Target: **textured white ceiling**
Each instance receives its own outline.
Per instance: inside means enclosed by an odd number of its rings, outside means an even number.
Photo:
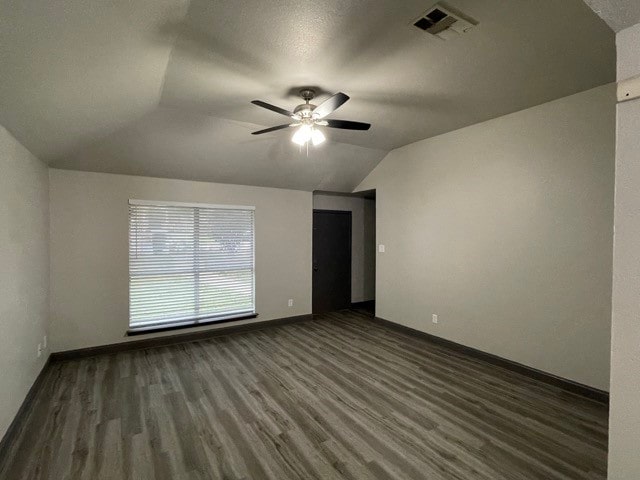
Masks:
[[[616,32],[640,23],[640,0],[584,0],[611,28]]]
[[[411,26],[411,21],[436,2],[428,0],[327,1],[303,2],[296,0],[192,0],[187,18],[181,26],[167,29],[167,33],[181,32],[168,66],[161,103],[236,120],[268,125],[283,123],[280,116],[248,104],[253,97],[291,108],[299,99],[286,95],[293,86],[318,85],[328,92],[343,91],[353,98],[332,117],[371,122],[371,132],[339,132],[334,135],[339,141],[389,150],[405,144],[581,91],[614,80],[615,50],[613,34],[581,0],[509,0],[455,0],[455,6],[480,24],[467,35],[445,42]]]
[[[0,0],[0,122],[32,151],[55,167],[305,189],[350,190],[393,148],[613,81],[615,76],[614,33],[580,0],[456,0],[448,3],[480,23],[467,35],[445,42],[411,27],[411,21],[436,2],[411,0],[190,0],[103,1],[99,0]],[[331,141],[308,157],[290,142],[287,130],[253,138],[249,131],[286,122],[286,118],[249,104],[257,98],[291,109],[300,101],[290,93],[306,85],[318,85],[323,92],[343,91],[353,98],[330,117],[373,123],[370,132],[327,130]]]
[[[0,122],[38,157],[45,161],[61,158],[81,145],[98,139],[157,106],[171,48],[170,43],[162,44],[153,39],[159,26],[183,19],[189,4],[184,0],[55,0],[0,0]]]
[[[311,191],[317,189],[341,191],[351,191],[387,154],[383,151],[329,141],[318,148],[302,149],[292,144],[288,135],[251,136],[254,125],[166,107],[160,107],[120,130],[90,146],[54,162],[57,168],[82,169],[91,171],[252,185],[260,185]]]

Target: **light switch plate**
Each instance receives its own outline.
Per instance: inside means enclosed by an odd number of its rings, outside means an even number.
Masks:
[[[378,247],[379,254],[380,253],[385,253],[385,245],[381,244]]]

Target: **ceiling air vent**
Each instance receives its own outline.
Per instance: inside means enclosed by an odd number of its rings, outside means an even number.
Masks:
[[[414,26],[426,32],[439,37],[445,40],[467,32],[478,23],[458,13],[455,13],[439,4],[437,4],[430,9],[413,22]]]

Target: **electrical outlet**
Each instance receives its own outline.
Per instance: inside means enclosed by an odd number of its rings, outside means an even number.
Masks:
[[[37,357],[41,357],[42,353],[42,345],[43,344],[39,343],[37,349]]]
[[[436,314],[432,314],[432,323],[437,324],[438,324],[438,315]]]
[[[379,254],[380,253],[385,253],[385,245],[381,244],[378,247]]]
[[[292,307],[293,305],[293,299],[289,299],[288,302],[288,307]]]
[[[47,349],[47,336],[46,334],[43,338],[43,349]]]

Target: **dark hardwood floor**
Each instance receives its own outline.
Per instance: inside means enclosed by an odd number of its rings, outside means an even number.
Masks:
[[[0,479],[7,479],[387,479],[602,479],[606,478],[607,414],[606,406],[372,322],[364,313],[350,312],[324,315],[311,321],[172,346],[53,363],[9,463],[0,466]]]

